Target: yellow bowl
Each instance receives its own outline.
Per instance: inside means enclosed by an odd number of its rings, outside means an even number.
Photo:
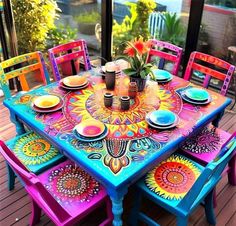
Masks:
[[[101,122],[97,120],[93,119],[89,119],[82,121],[80,124],[76,125],[75,130],[81,135],[85,137],[95,137],[100,135],[104,132],[105,128],[105,125]]]
[[[42,108],[50,108],[55,106],[59,104],[60,100],[61,99],[57,96],[53,95],[45,95],[37,97],[34,101],[34,105],[37,107]]]
[[[87,82],[87,78],[84,76],[75,75],[73,76],[69,76],[63,79],[63,82],[66,86],[71,87],[76,87],[85,85]]]

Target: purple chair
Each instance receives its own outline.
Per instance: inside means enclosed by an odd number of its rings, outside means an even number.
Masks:
[[[164,65],[164,61],[168,61],[173,63],[173,68],[171,72],[174,75],[178,75],[179,68],[183,50],[179,47],[170,43],[153,39],[150,40],[151,49],[150,49],[147,62],[152,62],[152,56],[161,58],[159,63],[158,68],[163,69]]]
[[[19,176],[24,184],[24,186],[32,200],[32,213],[30,223],[30,225],[34,225],[40,221],[41,208],[57,226],[66,225],[72,225],[79,221],[94,210],[104,204],[106,204],[107,219],[105,219],[99,226],[112,225],[113,216],[111,210],[111,204],[104,188],[93,178],[72,162],[68,160],[37,176],[29,171],[18,159],[4,143],[3,141],[0,141],[0,152],[8,163]]]
[[[221,149],[223,144],[231,135],[225,131],[210,125],[206,127],[200,132],[189,139],[181,146],[181,150],[187,155],[197,161],[205,165],[214,159]],[[193,70],[203,73],[205,76],[203,83],[203,87],[207,88],[209,84],[211,77],[224,81],[220,92],[222,95],[226,95],[231,79],[236,67],[220,59],[203,53],[197,52],[193,52],[191,55],[185,72],[184,79],[190,80]],[[229,183],[236,186],[236,156],[235,154],[229,162],[227,170]],[[226,71],[226,73],[215,69],[210,68],[202,64],[202,62],[209,64]],[[216,197],[214,194],[214,206],[216,206]]]
[[[59,64],[63,67],[69,67],[70,73],[70,75],[78,73],[80,60],[78,59],[82,57],[84,65],[85,70],[90,70],[91,66],[87,47],[85,40],[75,40],[77,41],[70,42],[65,44],[59,45],[48,50],[50,60],[52,67],[54,77],[56,81],[59,81],[61,78],[60,72],[58,66]]]

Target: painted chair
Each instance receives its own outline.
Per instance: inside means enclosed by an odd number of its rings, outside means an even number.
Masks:
[[[161,163],[147,174],[144,179],[140,180],[137,184],[137,188],[134,206],[131,213],[130,224],[137,226],[138,220],[143,221],[149,225],[159,225],[144,213],[139,211],[142,196],[144,196],[173,214],[177,217],[177,226],[187,226],[189,216],[198,206],[205,199],[205,212],[208,223],[215,225],[216,223],[213,206],[213,189],[221,178],[221,174],[228,162],[232,157],[236,150],[236,131],[223,146],[218,156],[205,167],[200,166],[200,165],[192,160],[178,154],[174,154]]]
[[[19,176],[24,183],[24,187],[32,199],[32,212],[30,221],[30,225],[36,225],[40,220],[41,210],[43,210],[54,223],[56,226],[69,225],[73,225],[97,208],[106,203],[107,220],[106,218],[99,226],[111,225],[113,220],[110,201],[103,187],[93,178],[72,162],[68,160],[60,164],[37,176],[29,171],[18,159],[2,141],[0,141],[0,151],[5,159]]]
[[[201,72],[201,73],[205,74],[205,77],[203,81],[203,87],[207,88],[209,85],[211,78],[214,78],[222,81],[223,83],[220,93],[223,95],[226,95],[231,80],[235,69],[235,66],[231,64],[216,57],[203,53],[195,51],[191,53],[186,70],[185,69],[184,79],[189,81],[191,79],[193,71]],[[205,66],[206,62],[209,66]],[[213,70],[210,66],[214,66]],[[222,72],[223,69],[226,72]]]
[[[8,141],[7,145],[21,163],[26,168],[31,172],[37,174],[41,173],[53,166],[65,160],[65,156],[62,154],[54,147],[41,137],[33,132],[31,131],[19,136],[18,136]],[[8,177],[8,186],[9,190],[14,189],[15,179],[15,173],[7,163]]]
[[[165,62],[166,61],[173,63],[173,68],[171,72],[173,75],[177,75],[178,73],[182,55],[183,50],[179,47],[172,44],[166,42],[153,39],[150,40],[151,46],[149,53],[147,62],[151,62],[153,61],[152,59],[153,57],[157,57],[160,58],[158,68],[163,70]]]
[[[78,59],[82,57],[84,65],[85,70],[90,70],[91,66],[88,51],[86,41],[81,39],[82,40],[79,40],[60,45],[59,45],[48,50],[49,54],[49,56],[55,80],[58,81],[62,78],[61,77],[58,65],[60,65],[63,67],[68,66],[70,67],[71,75],[76,73],[77,75],[79,66],[78,65],[80,61]]]
[[[29,90],[29,86],[26,79],[27,75],[35,73],[39,71],[40,72],[40,76],[42,80],[45,85],[50,83],[50,80],[48,72],[41,52],[37,51],[38,52],[29,53],[15,57],[12,58],[7,60],[0,63],[0,85],[4,93],[5,97],[6,98],[7,98],[11,97],[11,93],[8,84],[9,79],[16,78],[18,78],[20,82],[22,90],[24,91],[28,91]]]
[[[231,134],[221,129],[217,128],[212,125],[209,125],[206,127],[199,133],[186,140],[180,148],[182,153],[192,159],[193,159],[203,165],[206,165],[214,159],[219,153],[222,147],[222,146],[225,142],[231,135]],[[228,175],[228,181],[231,185],[236,186],[236,153],[235,153],[230,160],[227,167],[224,171],[223,173],[227,173]],[[215,208],[217,204],[216,199],[216,192],[214,192],[214,206]]]
[[[205,165],[214,159],[220,150],[223,143],[232,135],[228,133],[211,125],[210,125],[205,128],[198,134],[187,140],[180,148],[187,156],[192,158],[196,161]],[[220,59],[203,53],[197,52],[193,52],[191,55],[185,72],[184,79],[190,80],[193,70],[198,71],[206,75],[203,81],[203,87],[208,88],[209,84],[212,77],[224,81],[220,92],[222,95],[226,95],[232,77],[235,69],[235,66],[228,63]],[[236,185],[236,165],[235,163],[236,157],[234,156],[229,163],[228,172],[229,183],[232,185]],[[215,68],[220,68],[226,71],[225,73],[208,67],[204,65],[200,65],[204,62],[215,66]],[[216,206],[216,196],[214,193],[214,206]]]

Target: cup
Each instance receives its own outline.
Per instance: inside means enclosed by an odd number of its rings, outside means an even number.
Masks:
[[[136,82],[131,82],[129,83],[128,94],[131,99],[134,99],[136,97],[138,90],[138,88]]]
[[[121,104],[121,110],[129,110],[130,106],[130,97],[128,96],[123,96],[120,98]]]
[[[104,103],[105,107],[111,107],[113,102],[113,94],[111,93],[105,93],[104,96]]]
[[[106,71],[105,80],[105,82],[107,90],[114,90],[115,86],[115,81],[116,77],[115,75],[115,71]]]

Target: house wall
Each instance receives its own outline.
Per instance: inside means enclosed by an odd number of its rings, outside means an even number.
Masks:
[[[210,54],[220,57],[224,57],[227,56],[228,47],[233,45],[234,47],[236,44],[236,12],[231,10],[221,8],[214,6],[205,5],[203,14],[202,19],[202,24],[206,25],[206,31],[208,34],[209,38],[210,50]],[[190,0],[183,0],[182,11],[187,13],[189,12],[189,8]],[[183,20],[183,21],[186,25],[188,22],[187,20]]]

